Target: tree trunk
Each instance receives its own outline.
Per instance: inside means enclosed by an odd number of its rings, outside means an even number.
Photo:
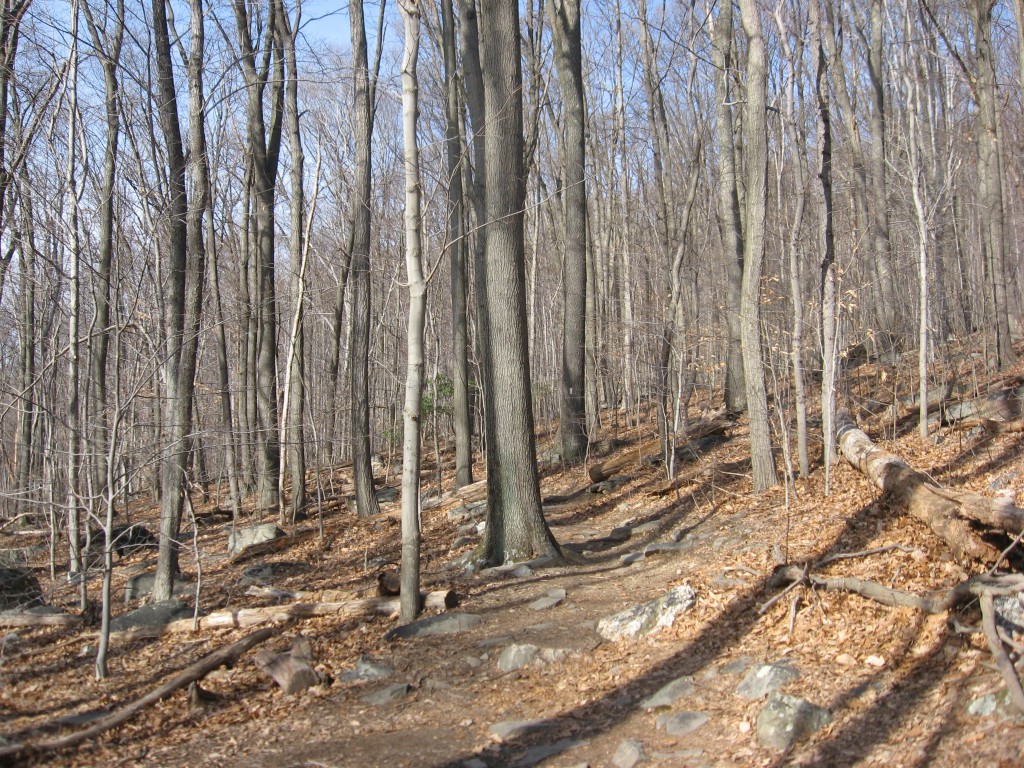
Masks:
[[[452,324],[453,332],[453,421],[456,444],[456,488],[472,484],[472,424],[470,408],[469,369],[469,338],[467,296],[468,286],[467,262],[468,244],[466,226],[465,198],[460,124],[463,119],[457,64],[457,54],[452,0],[441,0],[443,50],[446,92],[446,148],[448,179],[448,246],[450,257]]]
[[[775,485],[778,481],[772,450],[761,344],[760,295],[765,243],[767,188],[767,68],[766,53],[758,7],[755,0],[740,0],[742,22],[748,45],[747,78],[747,101],[745,114],[746,190],[746,206],[741,307],[741,330],[752,460],[754,490],[759,491]]]
[[[304,427],[305,405],[305,321],[304,317],[305,271],[307,258],[304,234],[306,213],[304,189],[304,158],[301,136],[298,97],[298,81],[301,76],[296,59],[296,39],[301,19],[301,5],[296,6],[294,22],[290,21],[287,10],[281,0],[275,0],[278,5],[276,13],[279,35],[282,41],[287,73],[285,88],[285,108],[291,165],[290,172],[291,204],[289,250],[293,274],[292,281],[293,321],[287,362],[286,412],[282,427],[286,433],[287,461],[291,484],[290,505],[286,508],[283,490],[283,471],[280,480],[281,488],[279,518],[282,523],[295,523],[306,504],[306,460]]]
[[[1007,291],[1008,275],[1006,264],[1004,232],[1004,209],[999,143],[998,97],[994,57],[991,34],[992,16],[995,0],[971,0],[968,5],[974,29],[977,74],[973,89],[978,106],[977,136],[979,196],[983,243],[987,259],[987,273],[993,309],[997,366],[1001,368],[1016,362],[1010,334]]]
[[[722,3],[713,28],[712,53],[715,70],[715,92],[719,169],[719,223],[723,244],[727,284],[724,304],[727,330],[727,348],[724,395],[727,408],[731,411],[741,412],[747,409],[747,402],[742,345],[741,304],[745,246],[739,199],[734,126],[732,108],[733,97],[730,85],[732,77],[734,48],[732,8],[731,3]]]
[[[351,36],[355,70],[354,133],[356,157],[354,180],[354,202],[352,248],[350,260],[352,291],[350,358],[351,417],[352,422],[351,441],[354,486],[358,515],[362,518],[379,514],[379,506],[374,490],[371,464],[369,381],[371,207],[371,147],[373,124],[373,85],[370,81],[362,0],[354,0],[350,5]]]
[[[526,331],[525,260],[523,217],[525,198],[519,19],[517,6],[500,0],[481,0],[479,18],[480,59],[489,63],[483,74],[485,121],[473,124],[477,134],[483,129],[486,156],[483,233],[487,255],[478,272],[478,290],[484,295],[483,366],[486,373],[485,395],[488,429],[488,508],[486,533],[477,552],[478,563],[492,565],[544,556],[560,559],[560,550],[544,519],[540,501]]]
[[[588,446],[586,410],[586,377],[587,199],[585,147],[585,112],[582,61],[580,0],[553,0],[549,5],[560,91],[563,104],[563,124],[559,133],[562,167],[564,229],[562,235],[564,250],[562,277],[563,313],[563,334],[561,376],[560,438],[562,458],[569,462],[579,461],[586,455]]]
[[[161,494],[160,539],[157,570],[153,593],[155,601],[171,598],[173,579],[178,570],[178,535],[186,482],[188,459],[188,436],[191,429],[193,380],[186,375],[189,370],[194,371],[194,358],[190,369],[184,355],[189,271],[187,220],[188,212],[183,144],[181,136],[166,9],[164,0],[154,0],[152,6],[157,78],[158,115],[165,145],[168,189],[166,197],[168,201],[167,282],[165,301],[165,365],[166,399],[165,420],[168,436],[161,462]]]
[[[400,8],[405,30],[405,43],[401,68],[405,183],[405,220],[406,264],[409,289],[409,311],[407,333],[407,373],[403,414],[402,534],[401,579],[401,621],[411,622],[419,612],[420,554],[420,525],[419,516],[422,394],[423,387],[426,284],[422,268],[420,166],[417,136],[418,106],[417,64],[419,52],[420,16],[416,0],[400,0]]]

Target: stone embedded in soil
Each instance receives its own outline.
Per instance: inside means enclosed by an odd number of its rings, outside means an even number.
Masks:
[[[696,690],[691,676],[684,676],[671,681],[656,692],[640,702],[640,706],[648,711],[670,707],[679,699],[689,696]]]
[[[536,765],[549,758],[575,748],[586,746],[588,742],[581,740],[568,738],[549,744],[543,744],[529,748],[520,758],[510,764],[510,768],[527,768]]]
[[[772,693],[757,718],[756,731],[758,743],[762,746],[786,751],[798,741],[828,725],[832,720],[830,712],[805,700],[776,691]]]
[[[384,706],[398,701],[406,697],[412,688],[406,682],[390,685],[376,691],[367,694],[362,697],[363,701],[371,705],[378,706]]]
[[[175,620],[192,617],[194,613],[193,608],[181,600],[171,598],[171,600],[148,604],[120,617],[110,620],[110,631],[117,632],[143,627],[163,626]]]
[[[612,641],[626,639],[633,639],[653,633],[660,629],[670,626],[679,614],[690,609],[696,602],[696,592],[688,585],[682,585],[673,588],[661,597],[602,619],[598,622],[597,631],[604,639]]]
[[[502,652],[499,657],[497,665],[501,672],[510,672],[525,667],[531,663],[536,659],[540,649],[537,646],[528,644],[519,644],[506,647]]]
[[[554,725],[552,721],[541,719],[533,720],[515,720],[503,721],[493,724],[489,729],[492,734],[503,741],[516,738],[530,732]]]
[[[548,609],[558,605],[566,598],[566,591],[563,589],[551,589],[546,592],[545,595],[529,604],[528,608],[535,611],[539,611]]]
[[[718,671],[720,674],[729,675],[739,674],[747,670],[753,660],[748,656],[743,656],[720,666]]]
[[[737,695],[752,700],[761,699],[799,677],[800,673],[794,668],[782,663],[758,665],[747,674],[736,689]]]
[[[642,742],[635,740],[624,740],[619,745],[612,758],[612,764],[618,768],[632,768],[644,759],[644,750]]]
[[[268,541],[284,536],[285,532],[272,523],[268,523],[239,529],[230,534],[228,540],[228,548],[231,555],[237,555],[243,550],[250,546]]]
[[[705,712],[691,711],[686,711],[677,713],[660,715],[656,721],[656,728],[664,729],[669,736],[678,737],[687,735],[696,731],[708,722],[709,717]]]
[[[477,615],[461,613],[447,613],[430,617],[392,629],[385,634],[385,639],[403,639],[459,633],[476,627],[482,622],[482,618]]]
[[[338,678],[343,682],[371,681],[381,679],[389,676],[394,673],[392,669],[384,665],[377,663],[364,655],[357,660],[355,667],[342,673]]]
[[[993,598],[994,611],[997,624],[1012,634],[1020,636],[1024,634],[1024,594],[1019,593],[1015,595],[999,596]]]
[[[623,566],[629,566],[642,561],[646,560],[646,554],[643,552],[634,552],[630,553],[626,553],[620,557],[620,564]]]

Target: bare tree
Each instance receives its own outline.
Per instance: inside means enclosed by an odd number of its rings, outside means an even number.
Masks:
[[[407,371],[403,417],[402,536],[401,580],[401,619],[410,622],[419,612],[419,587],[420,527],[419,523],[421,420],[424,371],[424,336],[427,289],[422,262],[420,164],[417,132],[418,110],[418,88],[417,65],[419,53],[420,13],[417,0],[398,0],[405,31],[405,41],[401,71],[402,85],[404,166],[405,172],[405,219],[406,265],[409,293],[409,309],[407,333]]]
[[[486,532],[475,556],[479,564],[497,564],[542,556],[560,558],[561,552],[543,517],[540,500],[526,331],[525,254],[523,223],[525,188],[519,21],[518,6],[499,0],[481,0],[479,7],[479,57],[489,65],[482,72],[484,120],[473,125],[477,137],[483,132],[486,160],[484,187],[484,220],[480,223],[487,257],[478,265],[477,288],[487,320],[481,324],[487,433],[488,499]]]
[[[741,314],[742,341],[754,484],[755,490],[764,490],[778,482],[771,442],[761,343],[760,298],[765,240],[765,224],[767,193],[766,181],[768,156],[767,139],[767,58],[757,0],[740,0],[742,23],[747,42],[747,100],[745,114],[746,205]]]

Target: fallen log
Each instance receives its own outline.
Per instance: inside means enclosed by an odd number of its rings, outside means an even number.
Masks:
[[[128,640],[157,637],[161,635],[226,628],[245,628],[272,622],[276,623],[323,616],[337,616],[343,619],[351,619],[374,615],[391,615],[400,612],[400,597],[371,597],[362,599],[331,602],[304,602],[218,612],[199,617],[198,624],[191,618],[174,621],[161,625],[145,626],[119,632],[110,632],[110,640]],[[445,610],[457,603],[455,593],[449,590],[429,593],[423,597],[424,607],[434,610]]]
[[[985,539],[984,534],[996,532],[1016,535],[1024,531],[1024,512],[1006,498],[991,499],[970,491],[957,491],[941,487],[924,473],[916,470],[902,460],[879,449],[864,432],[859,429],[848,412],[843,409],[836,416],[836,431],[840,449],[847,460],[869,478],[889,500],[929,526],[933,532],[945,541],[959,560],[971,559],[987,563],[995,562],[1001,550]]]
[[[593,483],[601,482],[624,470],[639,466],[660,455],[662,449],[660,437],[643,443],[612,458],[590,466],[587,471]],[[678,456],[689,448],[699,448],[699,441],[705,438],[723,433],[734,422],[721,409],[708,416],[691,423],[686,433],[687,441],[675,449]]]
[[[424,500],[420,506],[424,510],[438,508],[457,503],[465,504],[487,499],[487,480],[481,480],[438,497]]]
[[[972,418],[959,422],[957,426],[966,429],[972,429],[979,426],[990,434],[1011,434],[1024,432],[1024,419],[1018,419],[1010,421],[1002,421],[991,419],[976,419]]]
[[[247,651],[278,633],[281,627],[267,627],[256,631],[228,645],[211,652],[158,687],[122,708],[99,719],[87,728],[69,735],[27,744],[10,744],[0,747],[0,758],[24,754],[40,754],[70,748],[126,722],[142,710],[168,697],[176,691],[202,679],[210,672],[224,665],[232,665]]]
[[[0,627],[28,627],[51,626],[61,626],[65,627],[76,626],[82,623],[82,617],[76,615],[64,613],[49,614],[45,613],[33,613],[25,611],[12,610],[0,612]]]
[[[942,415],[944,424],[953,424],[965,420],[988,420],[1003,422],[1019,419],[1022,415],[1022,403],[1024,403],[1024,382],[1017,377],[1004,382],[997,388],[984,395],[979,397],[948,404],[944,407]]]

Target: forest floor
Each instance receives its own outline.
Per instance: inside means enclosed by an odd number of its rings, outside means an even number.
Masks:
[[[666,493],[662,466],[633,467],[629,482],[603,495],[590,494],[586,468],[546,468],[541,492],[570,499],[545,507],[558,542],[586,555],[584,564],[537,569],[519,576],[493,570],[471,575],[448,566],[473,545],[451,548],[459,527],[446,504],[423,513],[424,590],[455,589],[460,612],[481,616],[479,625],[454,635],[385,640],[398,618],[382,616],[354,621],[325,615],[288,625],[262,647],[286,651],[300,631],[311,642],[315,666],[327,680],[298,695],[286,695],[253,665],[253,652],[202,681],[216,700],[191,707],[184,690],[72,751],[19,758],[26,765],[109,766],[513,766],[624,765],[623,741],[642,743],[642,765],[690,766],[869,765],[1007,766],[1024,764],[1024,719],[1005,708],[980,716],[967,711],[973,700],[1005,689],[982,634],[959,631],[978,622],[977,611],[927,616],[907,608],[889,608],[855,595],[798,587],[762,613],[760,608],[779,592],[768,584],[775,565],[818,560],[830,554],[880,552],[834,561],[824,573],[854,576],[921,593],[949,588],[982,568],[957,564],[927,528],[881,501],[868,480],[844,462],[835,465],[828,497],[822,468],[792,485],[757,494],[751,491],[746,428],[741,421],[720,445],[681,464],[678,491]],[[94,680],[95,629],[10,629],[0,650],[0,736],[29,743],[59,732],[58,718],[77,713],[118,709],[209,652],[253,630],[214,630],[113,644],[110,678]],[[360,520],[340,502],[348,489],[340,472],[324,510],[322,539],[316,517],[300,525],[317,533],[261,561],[277,563],[275,587],[296,590],[372,588],[381,569],[393,568],[400,556],[396,501],[378,519]],[[893,423],[861,422],[876,441],[945,485],[1024,500],[1024,437],[974,435],[944,427],[922,442],[913,425],[893,439]],[[755,723],[762,704],[734,693],[751,664],[781,661],[801,672],[784,690],[831,710],[833,722],[784,753],[758,746]],[[684,584],[696,590],[696,605],[671,626],[638,641],[604,642],[595,632],[596,621]],[[249,562],[232,564],[226,555],[228,526],[200,528],[197,547],[203,554],[201,605],[207,611],[268,604],[238,584]],[[708,724],[683,737],[670,736],[641,702],[669,681],[691,675],[695,690],[671,709],[705,712]],[[504,673],[498,667],[499,654],[513,642],[563,650],[551,660]],[[865,364],[850,374],[861,379],[851,392],[891,387],[891,372]],[[384,680],[347,682],[343,675],[363,657],[393,670]],[[47,590],[48,602],[74,610],[76,591],[61,575]],[[623,557],[661,541],[678,541],[683,547],[624,564]],[[396,682],[410,686],[403,697],[381,705],[364,697]],[[497,736],[490,727],[507,721],[539,721],[523,733]],[[115,589],[121,590],[127,574],[149,556],[139,553],[115,568]],[[529,605],[555,588],[566,590],[561,603],[539,611]],[[652,437],[653,424],[615,435],[635,442]],[[155,531],[155,510],[132,513]],[[182,569],[194,578],[194,562],[185,555]],[[609,535],[626,526],[630,537]]]

